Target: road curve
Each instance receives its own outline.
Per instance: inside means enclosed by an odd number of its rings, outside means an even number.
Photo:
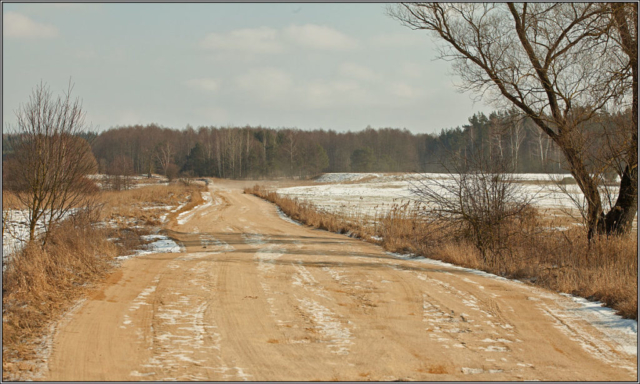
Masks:
[[[212,202],[183,217],[183,224],[174,223],[169,234],[183,243],[187,253],[155,254],[129,259],[108,281],[57,327],[45,381],[217,380],[280,381],[442,380],[489,381],[507,380],[600,381],[637,381],[637,357],[620,352],[618,346],[584,321],[564,316],[558,302],[566,298],[518,283],[488,278],[456,269],[392,257],[377,246],[345,236],[311,229],[281,219],[274,205],[243,193],[236,182],[209,183]]]

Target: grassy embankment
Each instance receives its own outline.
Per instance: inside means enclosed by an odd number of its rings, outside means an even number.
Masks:
[[[595,300],[599,300],[618,311],[625,318],[637,319],[637,235],[624,238],[602,238],[594,241],[589,246],[583,229],[576,227],[565,231],[542,229],[556,226],[550,220],[534,212],[519,235],[513,237],[500,257],[494,257],[489,261],[485,261],[478,250],[469,239],[452,236],[446,226],[427,223],[419,217],[416,210],[409,204],[397,205],[387,213],[375,218],[372,223],[367,223],[360,214],[340,215],[323,212],[310,203],[280,196],[257,185],[252,188],[245,189],[245,193],[250,193],[276,204],[291,218],[313,227],[339,233],[347,233],[379,245],[389,252],[410,253],[527,282],[538,286]]]
[[[3,379],[22,379],[22,375],[36,369],[39,362],[38,349],[45,346],[49,326],[63,315],[74,303],[107,278],[118,264],[114,257],[132,253],[131,250],[144,244],[139,235],[148,234],[152,228],[161,226],[161,210],[145,209],[154,206],[182,206],[178,211],[169,214],[164,223],[168,222],[180,213],[190,209],[201,202],[201,186],[173,184],[144,187],[125,191],[102,191],[95,196],[96,202],[102,205],[102,209],[64,221],[57,227],[52,229],[49,242],[44,248],[34,242],[10,257],[3,275]],[[3,193],[3,210],[21,208],[14,196],[7,192]]]

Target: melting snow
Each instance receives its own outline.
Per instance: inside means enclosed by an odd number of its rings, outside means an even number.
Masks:
[[[206,208],[213,205],[213,200],[211,192],[201,192],[202,200],[203,198],[204,203],[193,208],[192,210],[184,212],[178,215],[177,220],[178,224],[183,225],[195,216],[195,214],[202,211]]]
[[[300,226],[301,225],[302,225],[301,223],[292,219],[283,212],[280,208],[281,207],[276,206],[277,212],[280,218],[286,221]]]
[[[297,300],[301,303],[301,309],[310,314],[316,326],[326,339],[328,339],[329,347],[333,353],[344,355],[349,354],[349,345],[353,343],[350,339],[352,338],[351,334],[348,328],[342,326],[341,322],[336,320],[330,310],[316,302],[307,298]]]
[[[140,236],[145,240],[156,240],[146,245],[145,244],[144,249],[136,250],[134,254],[115,257],[120,260],[126,260],[132,257],[136,256],[160,253],[180,253],[186,251],[185,247],[178,244],[173,240],[166,236],[162,235],[149,235],[145,236]]]

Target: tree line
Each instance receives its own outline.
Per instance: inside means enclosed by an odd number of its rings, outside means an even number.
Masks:
[[[94,137],[86,137],[90,142],[101,173],[126,175],[159,173],[173,178],[179,175],[230,178],[311,177],[324,172],[443,172],[449,158],[479,152],[487,157],[509,162],[511,172],[566,172],[563,157],[556,144],[540,131],[530,119],[523,118],[514,111],[492,113],[488,116],[482,113],[475,113],[465,125],[432,134],[415,134],[405,129],[386,128],[374,129],[370,127],[358,132],[339,132],[323,129],[308,131],[296,129],[278,129],[262,127],[208,127],[173,129],[154,124],[117,127],[105,131]],[[607,125],[613,124],[624,116],[601,113],[593,119],[589,127],[595,136]],[[596,138],[591,145],[595,151],[599,146]]]
[[[100,173],[111,175],[126,175],[159,173],[173,179],[179,175],[203,177],[208,176],[226,178],[312,177],[323,172],[443,172],[452,158],[463,158],[472,153],[478,153],[490,160],[506,162],[511,172],[566,172],[566,165],[557,145],[528,118],[523,118],[514,111],[497,111],[490,114],[477,113],[468,119],[468,124],[430,134],[415,134],[405,129],[384,128],[374,129],[370,127],[358,132],[338,132],[331,130],[278,129],[262,127],[206,127],[179,129],[166,128],[155,124],[117,127],[99,133],[85,133],[80,136],[90,144]],[[593,118],[587,129],[592,131],[594,137],[589,146],[595,157],[606,138],[597,136],[621,120],[629,119],[629,114],[613,114],[601,113]],[[3,133],[3,159],[12,154],[15,136]]]

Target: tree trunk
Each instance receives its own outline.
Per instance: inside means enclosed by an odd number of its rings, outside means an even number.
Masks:
[[[37,222],[37,220],[31,220],[29,227],[29,240],[31,241],[35,240],[35,229]]]
[[[638,148],[638,66],[637,35],[638,31],[637,18],[637,4],[628,5],[620,3],[610,5],[614,15],[614,19],[622,41],[622,46],[629,59],[629,63],[632,70],[632,104],[631,139],[628,152],[628,161],[621,178],[620,188],[616,204],[606,216],[606,228],[607,234],[626,234],[630,232],[633,220],[637,212],[637,202],[638,162],[637,152]],[[632,26],[628,24],[625,14],[628,10],[629,5],[632,9],[631,18],[634,22]],[[633,33],[629,30],[633,28]]]
[[[597,234],[605,234],[604,215],[601,198],[596,181],[590,175],[578,152],[569,144],[564,136],[556,136],[558,146],[563,152],[568,162],[571,173],[574,177],[580,189],[583,193],[587,202],[587,217],[588,239],[590,240]]]
[[[607,214],[605,218],[606,234],[624,235],[630,233],[633,221],[637,212],[637,155],[636,153],[636,167],[626,166],[622,178],[620,185],[620,189],[616,203],[612,209]]]

